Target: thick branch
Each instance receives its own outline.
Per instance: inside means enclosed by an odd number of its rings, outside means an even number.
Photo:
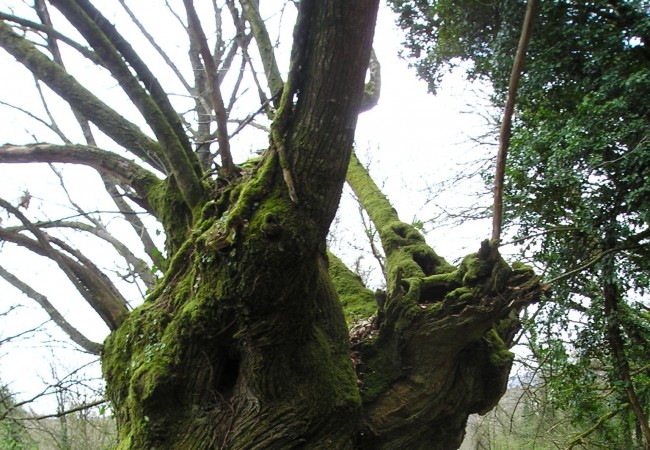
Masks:
[[[184,4],[187,12],[189,28],[196,42],[204,64],[208,81],[207,85],[217,125],[217,139],[223,167],[226,175],[231,175],[234,171],[234,165],[230,151],[227,127],[227,115],[221,93],[217,67],[208,46],[206,37],[197,14],[194,8],[192,0],[184,0]]]
[[[66,320],[60,313],[49,301],[46,296],[41,294],[0,266],[0,276],[19,290],[38,303],[56,324],[69,336],[71,340],[90,353],[98,355],[101,349],[102,345],[89,340]]]
[[[386,257],[386,269],[388,277],[389,289],[392,289],[397,277],[397,270],[396,263],[402,267],[400,276],[407,277],[431,275],[439,271],[446,272],[451,267],[427,245],[422,235],[412,226],[401,221],[396,211],[381,190],[372,179],[367,170],[353,153],[348,167],[347,182],[354,192],[361,206],[365,209],[378,232]],[[405,260],[394,255],[405,253],[412,262],[407,270]],[[414,256],[418,259],[417,263],[413,260]]]
[[[371,49],[378,1],[373,0],[345,2],[334,7],[323,1],[301,1],[299,5],[299,18],[294,31],[294,47],[292,51],[291,66],[272,131],[273,143],[278,146],[280,137],[287,133],[286,164],[282,168],[292,174],[295,182],[295,191],[301,205],[328,227],[337,208],[350,156]],[[294,106],[293,96],[298,99]]]
[[[241,0],[243,11],[246,18],[250,24],[252,32],[255,38],[269,87],[272,95],[280,91],[284,85],[277,63],[271,41],[264,21],[260,15],[259,6],[256,0]],[[274,106],[279,107],[277,99]]]
[[[173,107],[165,91],[154,74],[150,71],[149,66],[140,58],[138,54],[124,38],[119,34],[114,26],[102,16],[100,12],[88,0],[76,0],[79,5],[89,17],[93,20],[115,48],[136,73],[139,80],[151,94],[151,97],[169,125],[173,130],[174,134],[194,168],[198,177],[202,177],[202,173],[195,155],[192,150],[190,142],[186,134],[178,114]],[[159,47],[155,46],[164,59],[165,54]],[[152,42],[149,35],[148,40]]]
[[[157,169],[164,172],[163,155],[161,147],[153,140],[140,131],[140,129],[113,110],[80,84],[61,67],[37,49],[35,45],[15,33],[4,21],[0,21],[0,45],[45,84],[73,107],[94,123],[99,129],[120,145],[133,154]]]
[[[43,143],[43,144],[18,145],[7,144],[0,146],[0,163],[61,163],[80,164],[89,166],[104,174],[112,176],[132,187],[139,196],[143,206],[151,213],[151,207],[147,205],[147,199],[150,189],[161,182],[154,174],[133,162],[114,153],[88,146],[80,145],[56,145]]]
[[[138,109],[160,142],[162,150],[185,202],[192,208],[202,201],[204,193],[200,180],[201,169],[185,134],[178,116],[171,106],[165,92],[156,79],[130,46],[119,34],[115,28],[86,0],[53,0],[52,4],[58,8],[90,44],[133,103]],[[132,74],[127,61],[136,72],[140,80]],[[147,86],[152,94],[147,93],[140,82]]]
[[[34,226],[42,229],[51,228],[67,228],[92,234],[110,244],[121,257],[132,267],[135,274],[141,278],[144,283],[148,288],[152,288],[155,283],[155,281],[150,268],[146,262],[138,257],[123,243],[114,236],[110,234],[106,228],[98,221],[91,218],[85,213],[86,218],[92,221],[94,225],[90,225],[83,222],[55,221],[39,223],[34,223]],[[9,231],[21,231],[18,229],[14,229],[8,228]]]
[[[360,108],[360,112],[365,112],[375,107],[379,101],[381,90],[381,67],[373,48],[371,54],[368,68],[370,79],[365,85],[364,94]]]
[[[7,201],[0,199],[0,206],[18,218],[37,239],[31,239],[18,233],[11,232],[6,229],[0,228],[0,239],[12,242],[33,252],[51,259],[57,263],[79,292],[100,316],[111,330],[116,329],[125,318],[128,312],[126,302],[112,284],[93,264],[86,265],[83,261],[79,262],[61,252],[54,249],[50,243],[55,240],[36,227],[16,208]]]

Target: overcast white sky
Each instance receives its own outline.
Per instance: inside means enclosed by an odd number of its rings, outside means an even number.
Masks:
[[[487,149],[477,150],[468,138],[480,134],[485,121],[478,114],[482,109],[470,86],[457,75],[449,76],[436,96],[428,94],[425,83],[418,81],[406,62],[397,57],[401,39],[388,8],[382,6],[375,41],[375,49],[382,66],[382,94],[378,107],[360,116],[357,132],[357,149],[362,160],[372,159],[371,173],[394,204],[404,221],[430,219],[435,212],[431,205],[424,207],[428,199],[424,189],[448,178],[458,170],[458,165],[484,156]],[[6,245],[0,248],[0,263],[30,282],[65,312],[72,323],[97,341],[102,341],[108,330],[98,321],[93,319],[94,314],[62,277],[51,277],[56,268],[39,258],[30,258]],[[40,386],[43,375],[48,373],[47,363],[53,361],[71,368],[80,361],[89,359],[74,351],[65,351],[65,357],[55,356],[38,341],[22,341],[15,345],[7,344],[0,349],[0,378],[22,397],[31,393]],[[0,165],[0,196],[15,203],[25,189],[35,197],[27,216],[33,217],[47,210],[50,217],[66,215],[65,198],[49,168],[21,165]],[[477,249],[481,240],[489,236],[490,230],[485,222],[480,224],[472,223],[452,228],[440,228],[429,234],[428,240],[439,253],[452,261]],[[12,315],[10,319],[0,319],[0,339],[31,324],[43,322],[47,318],[35,304],[0,279],[0,312],[16,302],[25,305],[23,313]],[[65,168],[66,179],[74,200],[90,209],[111,206],[105,194],[91,186],[101,186],[95,172],[85,168]],[[17,112],[0,108],[0,143],[31,143],[30,132],[41,129]],[[35,94],[27,88],[17,89],[11,75],[30,85],[29,74],[8,64],[7,56],[0,51],[0,67],[10,67],[8,75],[5,69],[0,87],[0,100],[16,101]],[[446,192],[433,203],[453,206],[470,200],[461,193]],[[344,218],[356,218],[356,213],[346,194]],[[110,265],[109,261],[102,260],[102,254],[111,252],[101,249],[94,252],[101,264]],[[59,103],[54,114],[68,109]],[[104,86],[97,89],[118,90],[113,86]],[[58,330],[52,330],[55,338],[62,338]],[[36,96],[26,103],[38,104]],[[7,220],[6,214],[0,211],[0,218]],[[116,229],[121,225],[116,221],[113,225]],[[93,373],[100,374],[96,365]]]

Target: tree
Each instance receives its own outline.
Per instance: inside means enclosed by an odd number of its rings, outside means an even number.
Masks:
[[[647,317],[648,259],[648,183],[647,179],[650,123],[645,102],[650,79],[650,55],[648,48],[650,21],[648,1],[543,2],[539,7],[519,98],[506,176],[506,215],[516,243],[525,245],[524,252],[547,271],[547,282],[553,284],[553,299],[534,312],[536,321],[531,324],[530,343],[534,356],[548,364],[541,369],[557,403],[575,413],[574,419],[590,428],[595,423],[602,429],[618,420],[625,425],[604,439],[611,446],[650,446],[650,428],[648,423],[647,356],[643,351],[650,339]],[[487,79],[495,89],[494,105],[502,105],[517,38],[513,25],[523,18],[523,2],[467,2],[466,10],[443,0],[426,5],[421,2],[395,1],[402,25],[410,31],[407,40],[419,71],[434,87],[440,74],[463,59],[471,62],[470,76]]]
[[[9,389],[5,386],[0,384],[0,444],[4,449],[13,450],[33,449],[36,448],[26,429],[16,419],[27,414],[18,407],[17,408]]]
[[[10,273],[3,278],[37,301],[80,347],[101,355],[107,395],[116,414],[121,448],[407,448],[446,449],[459,446],[469,413],[488,411],[504,392],[513,355],[507,350],[518,327],[520,310],[538,298],[541,287],[530,269],[521,265],[508,266],[488,240],[456,268],[438,256],[414,227],[404,223],[351,151],[357,115],[377,102],[379,65],[370,57],[378,1],[304,0],[298,3],[288,71],[283,77],[258,1],[213,3],[216,33],[206,33],[203,16],[191,1],[184,1],[183,18],[173,10],[188,36],[193,86],[143,25],[140,32],[162,56],[192,98],[194,116],[179,113],[160,80],[120,30],[87,0],[38,0],[32,13],[1,15],[0,45],[70,107],[81,128],[86,143],[75,143],[52,118],[46,122],[62,142],[0,146],[0,163],[81,163],[97,170],[121,214],[142,239],[142,246],[160,274],[154,280],[142,260],[110,235],[101,219],[78,207],[81,224],[63,220],[31,221],[19,207],[5,200],[0,203],[17,224],[0,229],[0,239],[54,261],[111,330],[102,345],[84,338],[39,293]],[[346,179],[377,229],[386,258],[387,292],[375,295],[326,248],[326,237]],[[113,282],[92,260],[53,231],[66,227],[91,233],[108,242],[149,290],[144,303],[133,310]],[[117,112],[65,70],[63,44],[111,74],[145,123],[140,127]],[[234,138],[243,128],[267,123],[268,145],[259,155],[235,165]],[[266,83],[251,75],[259,100],[235,130],[229,129],[247,68],[254,73],[260,63]],[[165,251],[160,251],[136,212],[152,214],[165,230]],[[361,318],[348,333],[341,304]],[[55,27],[50,5],[75,29]],[[253,123],[258,114],[269,119]],[[250,55],[256,46],[259,59]]]

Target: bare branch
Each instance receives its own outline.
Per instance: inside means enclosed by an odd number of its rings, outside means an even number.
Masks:
[[[272,95],[282,89],[284,85],[277,63],[270,38],[263,19],[260,14],[258,5],[256,1],[246,0],[241,0],[241,4],[246,18],[251,25],[251,29],[256,40],[264,70]],[[274,105],[278,107],[279,103]]]
[[[133,162],[114,153],[88,146],[80,145],[56,145],[44,144],[17,145],[7,144],[0,146],[0,163],[31,163],[38,162],[80,164],[89,166],[102,173],[113,176],[132,187],[140,197],[140,204],[147,210],[151,212],[151,208],[148,204],[147,199],[150,189],[161,182],[154,174]]]
[[[116,180],[109,176],[102,176],[107,191],[112,198],[124,218],[131,226],[141,241],[145,251],[156,267],[161,268],[165,266],[165,261],[162,252],[157,248],[144,224],[140,219],[137,214],[123,197],[125,196],[118,191],[118,185],[123,191],[126,188],[122,186]]]
[[[251,34],[246,34],[246,28],[244,19],[240,17],[237,9],[234,4],[234,0],[226,0],[226,3],[231,13],[231,15],[237,31],[236,38],[242,53],[242,57],[248,65],[254,82],[257,88],[260,101],[264,106],[269,103],[263,87],[260,82],[248,50],[248,46],[252,38]],[[269,109],[267,107],[267,113],[271,118],[272,116]],[[277,95],[278,92],[272,92],[272,95]],[[275,102],[276,104],[279,99],[279,95]]]
[[[65,135],[54,125],[50,123],[44,119],[36,115],[31,112],[20,107],[0,100],[0,105],[2,105],[17,111],[40,123],[49,129],[57,135],[61,139],[65,142]]]
[[[230,175],[234,173],[234,165],[230,151],[230,147],[227,129],[227,115],[220,89],[217,67],[208,47],[207,40],[194,6],[192,0],[183,0],[187,14],[189,27],[194,38],[198,46],[199,51],[202,58],[208,80],[207,87],[215,115],[217,126],[217,139],[223,167],[226,176]]]
[[[499,147],[495,177],[494,190],[493,225],[492,240],[498,245],[501,238],[501,231],[503,223],[503,187],[508,147],[510,143],[511,125],[515,105],[518,86],[521,75],[527,47],[530,39],[532,27],[532,23],[536,6],[536,0],[528,0],[526,12],[517,51],[513,65],[509,83],[506,105],[501,126]]]
[[[155,39],[147,30],[133,13],[129,7],[126,4],[125,0],[119,0],[119,2],[137,27],[150,44],[163,59],[173,72],[190,95],[194,91],[178,68],[167,54],[157,43]]]
[[[50,26],[36,23],[23,18],[1,12],[0,13],[0,19],[19,24],[25,27],[46,33],[47,35],[60,40],[79,52],[82,55],[98,66],[103,66],[102,62],[93,51],[83,46],[56,30]]]
[[[200,181],[202,171],[183,128],[179,117],[172,107],[166,94],[157,80],[130,45],[90,2],[83,0],[52,0],[51,3],[57,7],[84,37],[90,44],[141,114],[153,131],[160,143],[162,151],[185,202],[191,208],[203,199],[205,192]],[[137,79],[132,73],[127,62],[137,74]],[[146,86],[151,95],[148,94],[142,84]]]
[[[96,343],[88,339],[67,321],[63,316],[45,296],[41,294],[9,272],[4,267],[0,266],[0,276],[16,288],[32,299],[37,302],[50,317],[54,323],[58,325],[70,338],[75,343],[88,352],[97,355],[101,350],[101,344]]]
[[[91,408],[97,406],[107,403],[109,401],[106,399],[101,399],[96,401],[77,406],[57,413],[37,416],[32,416],[16,419],[19,420],[42,420],[52,418],[58,418],[73,413],[86,410]]]
[[[30,42],[17,34],[4,21],[0,21],[0,45],[50,88],[73,107],[81,112],[103,132],[120,145],[157,169],[166,172],[165,167],[159,162],[165,157],[158,143],[147,136],[136,126],[127,120],[100,100],[71,76],[55,62],[49,59]]]
[[[5,200],[0,199],[0,206],[18,218],[37,239],[31,239],[18,233],[11,232],[4,228],[0,228],[0,240],[5,240],[14,243],[38,254],[49,258],[56,262],[79,292],[104,321],[111,330],[115,330],[125,318],[128,312],[126,301],[105,276],[87,258],[77,261],[59,251],[55,250],[50,243],[56,240],[35,226],[15,207]],[[79,257],[79,253],[68,247],[63,249],[72,253],[75,257]],[[57,246],[66,245],[57,240]]]
[[[94,226],[86,223],[75,221],[76,222],[62,221],[38,222],[33,224],[41,229],[52,228],[66,228],[89,233],[103,240],[111,245],[116,251],[133,269],[139,278],[140,277],[146,286],[150,289],[155,283],[155,279],[152,274],[151,270],[145,261],[139,258],[124,244],[118,239],[108,232],[103,224],[90,216],[90,214],[85,213],[82,215],[92,222]],[[20,231],[20,228],[7,228],[7,230],[14,231]]]
[[[88,121],[84,115],[72,106],[72,111],[81,128],[87,144],[95,146],[97,145]],[[63,58],[59,49],[58,43],[55,35],[48,33],[47,44],[55,62],[65,69]],[[35,7],[40,18],[44,25],[53,28],[47,5],[44,0],[35,0]],[[39,84],[37,80],[37,88],[43,104],[50,118],[51,123],[55,126],[56,122],[50,113],[48,106]],[[68,143],[72,143],[64,135],[62,138],[63,142]]]

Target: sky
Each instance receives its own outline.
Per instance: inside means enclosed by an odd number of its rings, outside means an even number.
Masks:
[[[481,134],[485,127],[485,104],[476,93],[482,87],[466,83],[460,74],[452,74],[446,78],[436,96],[429,94],[425,83],[417,80],[414,71],[398,55],[402,38],[393,23],[392,13],[385,7],[381,7],[374,46],[382,67],[382,93],[378,106],[360,116],[356,136],[357,153],[363,162],[370,165],[370,172],[395,206],[405,222],[420,220],[427,223],[440,209],[469,204],[472,190],[485,190],[478,180],[463,184],[461,191],[445,191],[434,197],[429,191],[439,183],[449,179],[468,162],[483,158],[493,150],[490,146],[477,147],[469,138]],[[49,365],[61,373],[93,359],[57,342],[50,348],[43,343],[51,339],[62,339],[61,332],[48,326],[50,334],[0,346],[0,380],[10,385],[20,399],[30,396],[52,377]],[[0,247],[0,264],[19,275],[55,303],[72,323],[93,340],[101,342],[108,331],[53,265],[7,245]],[[0,196],[15,204],[26,189],[34,196],[26,216],[34,218],[45,213],[50,217],[73,215],[57,176],[46,166],[0,165]],[[444,227],[435,226],[426,238],[438,253],[452,261],[478,249],[481,240],[490,236],[489,224],[484,221]],[[40,323],[48,319],[37,305],[0,279],[0,312],[12,304],[22,304],[20,310],[5,318],[0,318],[0,338]],[[81,167],[64,167],[66,185],[74,201],[88,209],[112,208],[107,195],[95,186],[102,186],[93,170]],[[40,141],[53,138],[52,134],[43,133],[44,128],[14,110],[0,107],[0,144],[33,142],[32,133]],[[0,86],[0,100],[29,106],[39,104],[27,72],[12,64]],[[339,241],[338,250],[348,262],[355,261],[356,253],[348,251],[359,230],[355,205],[346,190],[339,215],[344,238]],[[75,241],[94,256],[94,262],[109,269],[113,263],[109,248],[98,246],[97,241],[76,235]],[[88,72],[86,82],[93,83],[98,92],[109,93],[108,99],[118,105],[124,100],[116,86],[96,79]],[[114,219],[108,226],[136,249],[138,241],[132,240],[123,222]],[[54,114],[70,117],[64,104],[54,101],[51,108]],[[256,139],[250,143],[238,142],[245,153],[262,144]],[[96,364],[87,369],[90,377],[100,376]],[[141,294],[132,288],[126,294],[135,301]],[[0,51],[0,65],[9,64],[8,56]],[[51,401],[38,404],[37,408],[50,407]],[[375,274],[370,281],[379,285],[381,281]],[[371,258],[365,257],[365,265],[372,267]],[[43,108],[36,106],[37,114],[44,114]],[[0,218],[8,221],[7,215],[0,211]],[[173,39],[168,33],[163,39]]]

